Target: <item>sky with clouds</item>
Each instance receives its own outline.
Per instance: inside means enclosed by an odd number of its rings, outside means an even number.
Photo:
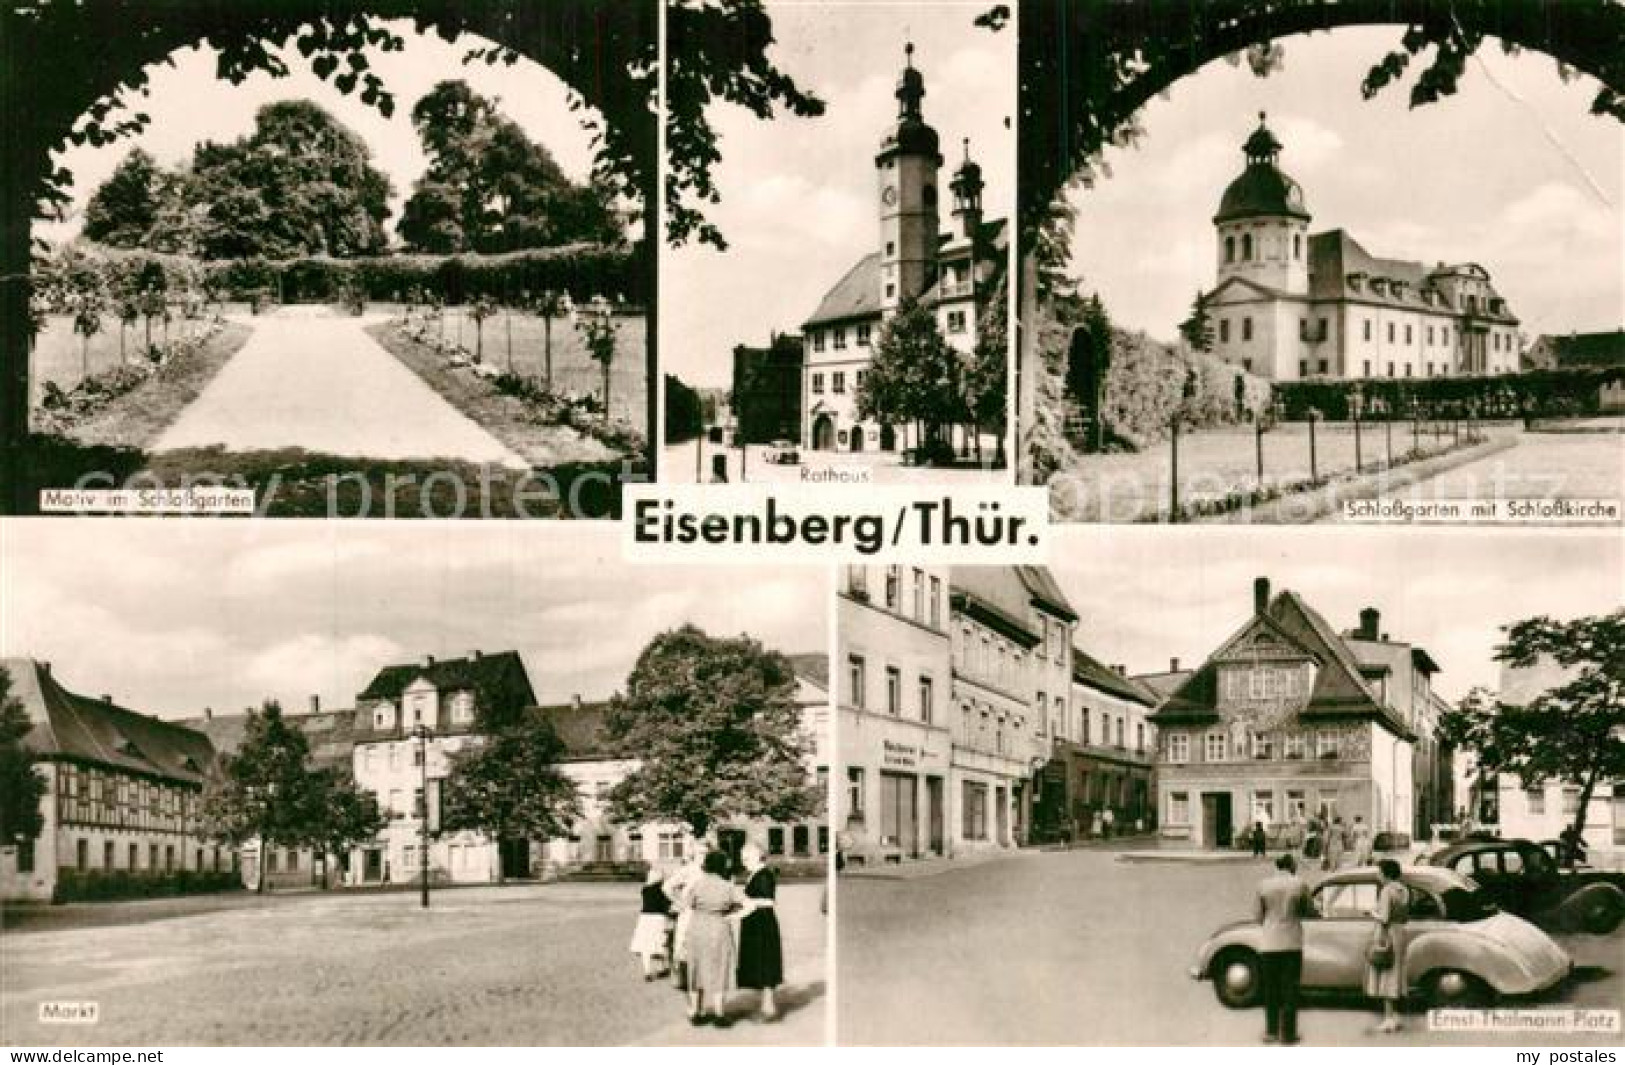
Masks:
[[[28,562],[5,566],[0,591],[0,655],[50,660],[60,681],[85,695],[112,694],[119,703],[164,717],[196,716],[206,707],[233,712],[275,696],[291,711],[317,693],[326,707],[353,707],[355,694],[386,664],[509,649],[521,651],[540,701],[606,697],[622,688],[638,654],[654,635],[689,621],[718,637],[748,633],[784,653],[819,652],[827,646],[828,582],[821,568],[633,567],[621,561],[620,529],[608,523],[255,522],[15,519],[0,525],[0,556]]]
[[[914,61],[925,79],[924,115],[940,136],[947,172],[960,162],[964,137],[984,170],[986,217],[1007,217],[1014,190],[1014,134],[1007,126],[1015,100],[1015,36],[1011,26],[996,34],[972,24],[988,3],[769,3],[776,42],[768,54],[797,84],[824,100],[827,112],[815,120],[783,116],[765,123],[739,108],[717,103],[709,113],[723,158],[714,171],[723,202],[705,209],[730,243],[726,253],[693,245],[662,253],[662,361],[664,370],[695,386],[726,387],[731,375],[732,348],[738,344],[765,344],[772,332],[796,332],[826,291],[879,241],[874,155],[896,118],[895,88],[908,39],[915,43]]]
[[[1393,639],[1424,646],[1442,667],[1434,689],[1451,700],[1477,685],[1497,687],[1500,667],[1492,658],[1503,625],[1540,614],[1567,619],[1619,610],[1625,582],[1625,543],[1612,531],[1477,529],[1379,529],[1216,527],[1198,529],[1072,526],[1052,538],[1051,569],[1081,618],[1076,645],[1103,662],[1126,665],[1130,673],[1161,672],[1177,656],[1183,668],[1195,668],[1246,621],[1251,614],[1254,577],[1269,577],[1275,590],[1296,590],[1340,632],[1356,627],[1360,610],[1369,605],[1381,611],[1381,626]]]
[[[396,110],[390,119],[360,102],[358,93],[347,96],[315,76],[293,45],[274,50],[291,71],[285,79],[258,72],[238,85],[216,79],[217,50],[201,45],[173,53],[173,65],[150,66],[149,96],[126,95],[131,112],[144,111],[153,119],[144,133],[101,147],[71,147],[54,158],[74,173],[72,216],[64,223],[37,227],[37,233],[57,240],[75,235],[82,224],[82,212],[94,192],[133,147],[141,146],[166,166],[190,161],[194,145],[205,140],[227,142],[252,133],[256,111],[265,104],[291,99],[311,99],[368,142],[374,166],[389,176],[395,189],[386,229],[392,234],[412,185],[428,166],[410,116],[413,105],[442,79],[465,80],[477,93],[500,98],[500,110],[549,150],[567,175],[581,182],[590,174],[592,155],[590,136],[567,106],[567,87],[547,69],[523,57],[513,66],[461,62],[468,49],[490,43],[467,34],[450,43],[433,33],[419,35],[408,20],[383,22],[406,42],[402,52],[365,51],[371,67],[395,96]]]
[[[1245,167],[1240,147],[1263,110],[1284,147],[1279,165],[1303,187],[1314,233],[1343,227],[1374,255],[1427,262],[1474,261],[1484,265],[1530,335],[1616,329],[1625,323],[1625,132],[1617,121],[1588,114],[1596,86],[1592,79],[1562,82],[1551,59],[1534,52],[1509,57],[1491,40],[1472,61],[1456,96],[1412,111],[1407,105],[1414,74],[1365,102],[1358,88],[1368,66],[1399,44],[1400,29],[1362,28],[1285,39],[1285,68],[1261,80],[1244,64],[1212,63],[1142,109],[1145,137],[1138,147],[1109,150],[1110,178],[1071,197],[1079,211],[1072,269],[1088,291],[1099,291],[1117,323],[1172,339],[1197,290],[1213,287],[1215,266],[1213,216],[1224,188]]]

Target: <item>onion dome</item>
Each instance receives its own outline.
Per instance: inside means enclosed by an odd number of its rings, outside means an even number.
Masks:
[[[905,47],[905,69],[900,77],[895,95],[900,104],[897,129],[887,137],[881,149],[885,153],[894,152],[935,156],[939,155],[939,139],[936,131],[924,121],[921,104],[926,92],[923,77],[912,65],[913,44],[909,42]]]
[[[1214,222],[1219,223],[1261,216],[1291,216],[1307,221],[1310,217],[1299,184],[1280,170],[1275,163],[1283,146],[1265,124],[1265,115],[1261,112],[1259,125],[1242,146],[1247,159],[1247,167],[1225,190]]]

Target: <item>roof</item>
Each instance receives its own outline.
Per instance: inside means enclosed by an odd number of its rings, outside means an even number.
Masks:
[[[829,684],[829,657],[827,653],[819,652],[786,655],[797,677],[827,691]]]
[[[1219,223],[1255,217],[1287,215],[1308,221],[1310,215],[1305,205],[1301,187],[1271,162],[1252,162],[1224,191],[1214,222]]]
[[[1154,708],[1161,700],[1158,693],[1140,680],[1126,676],[1100,662],[1074,646],[1072,650],[1073,666],[1073,679],[1077,682],[1107,693]]]
[[[31,726],[23,742],[37,756],[91,763],[119,770],[189,784],[200,785],[215,761],[215,751],[207,735],[177,722],[167,721],[103,700],[75,694],[58,683],[48,667],[23,657],[2,662],[11,680],[11,695],[22,704]]]
[[[1566,335],[1543,335],[1538,342],[1550,350],[1557,366],[1562,367],[1591,366],[1625,366],[1625,329],[1609,332],[1587,333],[1573,333]]]
[[[1452,268],[1440,264],[1430,269],[1418,261],[1381,258],[1371,254],[1342,228],[1309,236],[1309,261],[1310,298],[1315,300],[1340,299],[1419,311],[1459,312],[1435,281],[1435,276],[1452,273]],[[1366,282],[1356,289],[1350,279],[1352,275],[1404,282],[1403,296],[1391,285],[1384,285],[1380,291]],[[1479,316],[1515,322],[1516,318],[1508,311],[1498,315],[1479,310]],[[1486,286],[1494,299],[1500,296],[1486,281]],[[1433,304],[1423,297],[1424,292],[1434,293]]]
[[[964,566],[953,568],[950,575],[951,592],[959,597],[966,610],[1012,638],[1033,646],[1043,637],[1034,630],[1029,611],[1034,604],[1069,620],[1078,619],[1064,594],[1044,567],[1028,566]]]
[[[804,324],[808,327],[834,321],[880,315],[880,252],[872,252],[859,260],[822,299],[817,308]]]
[[[1133,679],[1147,687],[1161,700],[1170,695],[1188,680],[1194,674],[1195,670],[1179,670],[1174,671],[1136,675]]]
[[[531,712],[543,717],[550,723],[565,749],[563,761],[590,761],[620,757],[605,736],[605,721],[609,705],[606,701],[592,702],[577,702],[533,708]]]
[[[517,651],[505,651],[488,654],[477,652],[468,657],[452,659],[431,659],[421,663],[385,666],[358,696],[358,702],[383,699],[397,701],[406,688],[420,678],[426,678],[440,691],[480,690],[505,703],[526,706],[534,705],[536,701],[524,664]]]
[[[1407,735],[1407,728],[1394,709],[1380,702],[1363,678],[1360,661],[1336,631],[1297,593],[1287,589],[1274,596],[1261,615],[1256,615],[1171,693],[1152,718],[1160,727],[1175,724],[1209,724],[1218,721],[1218,664],[1228,650],[1262,627],[1290,648],[1312,659],[1317,664],[1314,687],[1298,716],[1300,720],[1354,716],[1374,718],[1395,734]]]
[[[354,729],[355,709],[343,709],[295,715],[284,710],[283,721],[305,735],[309,744],[312,763],[318,768],[350,766],[356,739]],[[245,714],[215,714],[205,718],[185,719],[184,724],[208,736],[216,752],[222,756],[233,754],[242,746],[249,716]]]
[[[1078,617],[1067,598],[1046,567],[1038,566],[1015,566],[1015,570],[1033,597],[1039,604],[1071,621],[1077,621]]]

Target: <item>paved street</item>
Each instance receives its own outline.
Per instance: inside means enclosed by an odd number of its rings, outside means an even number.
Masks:
[[[695,483],[697,461],[703,482],[709,482],[713,456],[726,454],[730,483],[739,483],[742,479],[750,483],[849,486],[960,483],[1009,483],[1010,471],[997,469],[950,469],[904,466],[897,454],[875,453],[802,452],[800,465],[774,464],[766,460],[767,445],[749,445],[747,457],[742,459],[740,448],[691,441],[665,447],[662,453],[661,480],[676,483]],[[992,451],[985,453],[991,464]]]
[[[1218,1005],[1210,984],[1186,976],[1196,948],[1217,926],[1247,916],[1263,862],[1123,862],[1104,849],[1023,854],[915,879],[844,878],[838,890],[839,1040],[844,1044],[945,1044],[1244,1045],[1258,1041],[1264,1024],[1261,1010],[1231,1011]],[[1323,1045],[1456,1043],[1479,1046],[1485,1037],[1430,1035],[1420,1014],[1407,1016],[1407,1031],[1394,1037],[1369,1034],[1377,1014],[1360,1000],[1319,1000],[1305,1011],[1300,1024],[1306,1043]],[[1625,994],[1620,967],[1621,932],[1609,937],[1571,936],[1558,940],[1587,970],[1556,999],[1573,1004],[1618,1009]]]
[[[447,890],[437,895],[428,914],[419,909],[417,894],[312,894],[204,900],[190,913],[173,901],[87,905],[78,923],[73,912],[47,911],[32,932],[26,920],[0,938],[0,1025],[13,1045],[611,1045],[633,1043],[822,1044],[825,1034],[824,920],[819,911],[822,884],[791,881],[780,886],[779,910],[786,951],[785,1017],[770,1026],[743,1019],[726,1031],[687,1025],[684,998],[665,981],[646,983],[627,946],[640,901],[637,884],[560,884]],[[102,1019],[95,1026],[41,1025],[36,1019],[40,1001],[97,1001]],[[742,993],[732,1006],[739,1016],[754,1010],[754,999]],[[127,923],[107,924],[107,914],[120,911]]]
[[[378,318],[334,316],[327,307],[301,307],[241,320],[255,329],[244,347],[151,447],[154,452],[221,445],[234,452],[297,447],[323,454],[372,459],[454,459],[524,469],[528,465],[515,453],[444,400],[363,331]]]

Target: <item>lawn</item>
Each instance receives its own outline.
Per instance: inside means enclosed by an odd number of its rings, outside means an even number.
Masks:
[[[64,315],[50,315],[36,339],[32,360],[32,385],[30,406],[37,406],[43,395],[46,381],[53,382],[65,392],[74,387],[88,374],[103,372],[121,363],[120,322],[115,316],[103,316],[101,332],[91,336],[87,352],[82,338],[72,330],[72,317]],[[145,341],[145,325],[139,321],[135,327],[123,329],[125,359],[136,359]],[[203,327],[201,320],[176,320],[169,324],[171,339],[193,335]],[[162,342],[164,334],[163,324],[154,322],[153,342]]]
[[[522,375],[540,378],[544,375],[547,327],[543,319],[532,315],[501,311],[484,322],[483,330],[478,330],[464,307],[451,307],[446,310],[444,328],[447,339],[459,342],[471,352],[477,348],[477,336],[483,331],[483,360]],[[642,428],[647,421],[647,380],[645,361],[646,320],[640,316],[617,316],[618,340],[616,357],[611,367],[610,396],[613,415]],[[578,332],[567,318],[555,318],[551,325],[553,380],[558,391],[600,395],[603,387],[603,369],[588,356]],[[369,306],[369,313],[385,309]]]
[[[1143,452],[1086,456],[1070,469],[1057,472],[1050,480],[1052,505],[1057,521],[1128,522],[1148,519],[1169,505],[1171,483],[1171,446],[1165,441]],[[1242,426],[1183,434],[1179,442],[1179,498],[1182,505],[1254,486],[1258,483],[1255,433]],[[1311,477],[1309,424],[1289,422],[1263,435],[1264,483],[1273,484],[1306,481]],[[1314,472],[1320,476],[1355,470],[1355,434],[1351,423],[1318,424],[1314,432]],[[1360,467],[1368,469],[1388,459],[1388,429],[1382,422],[1361,425]],[[1414,446],[1411,423],[1392,424],[1392,453],[1396,460]],[[1426,426],[1416,441],[1426,452],[1451,447],[1452,439],[1448,425],[1439,437]],[[1488,434],[1512,431],[1490,428]]]

